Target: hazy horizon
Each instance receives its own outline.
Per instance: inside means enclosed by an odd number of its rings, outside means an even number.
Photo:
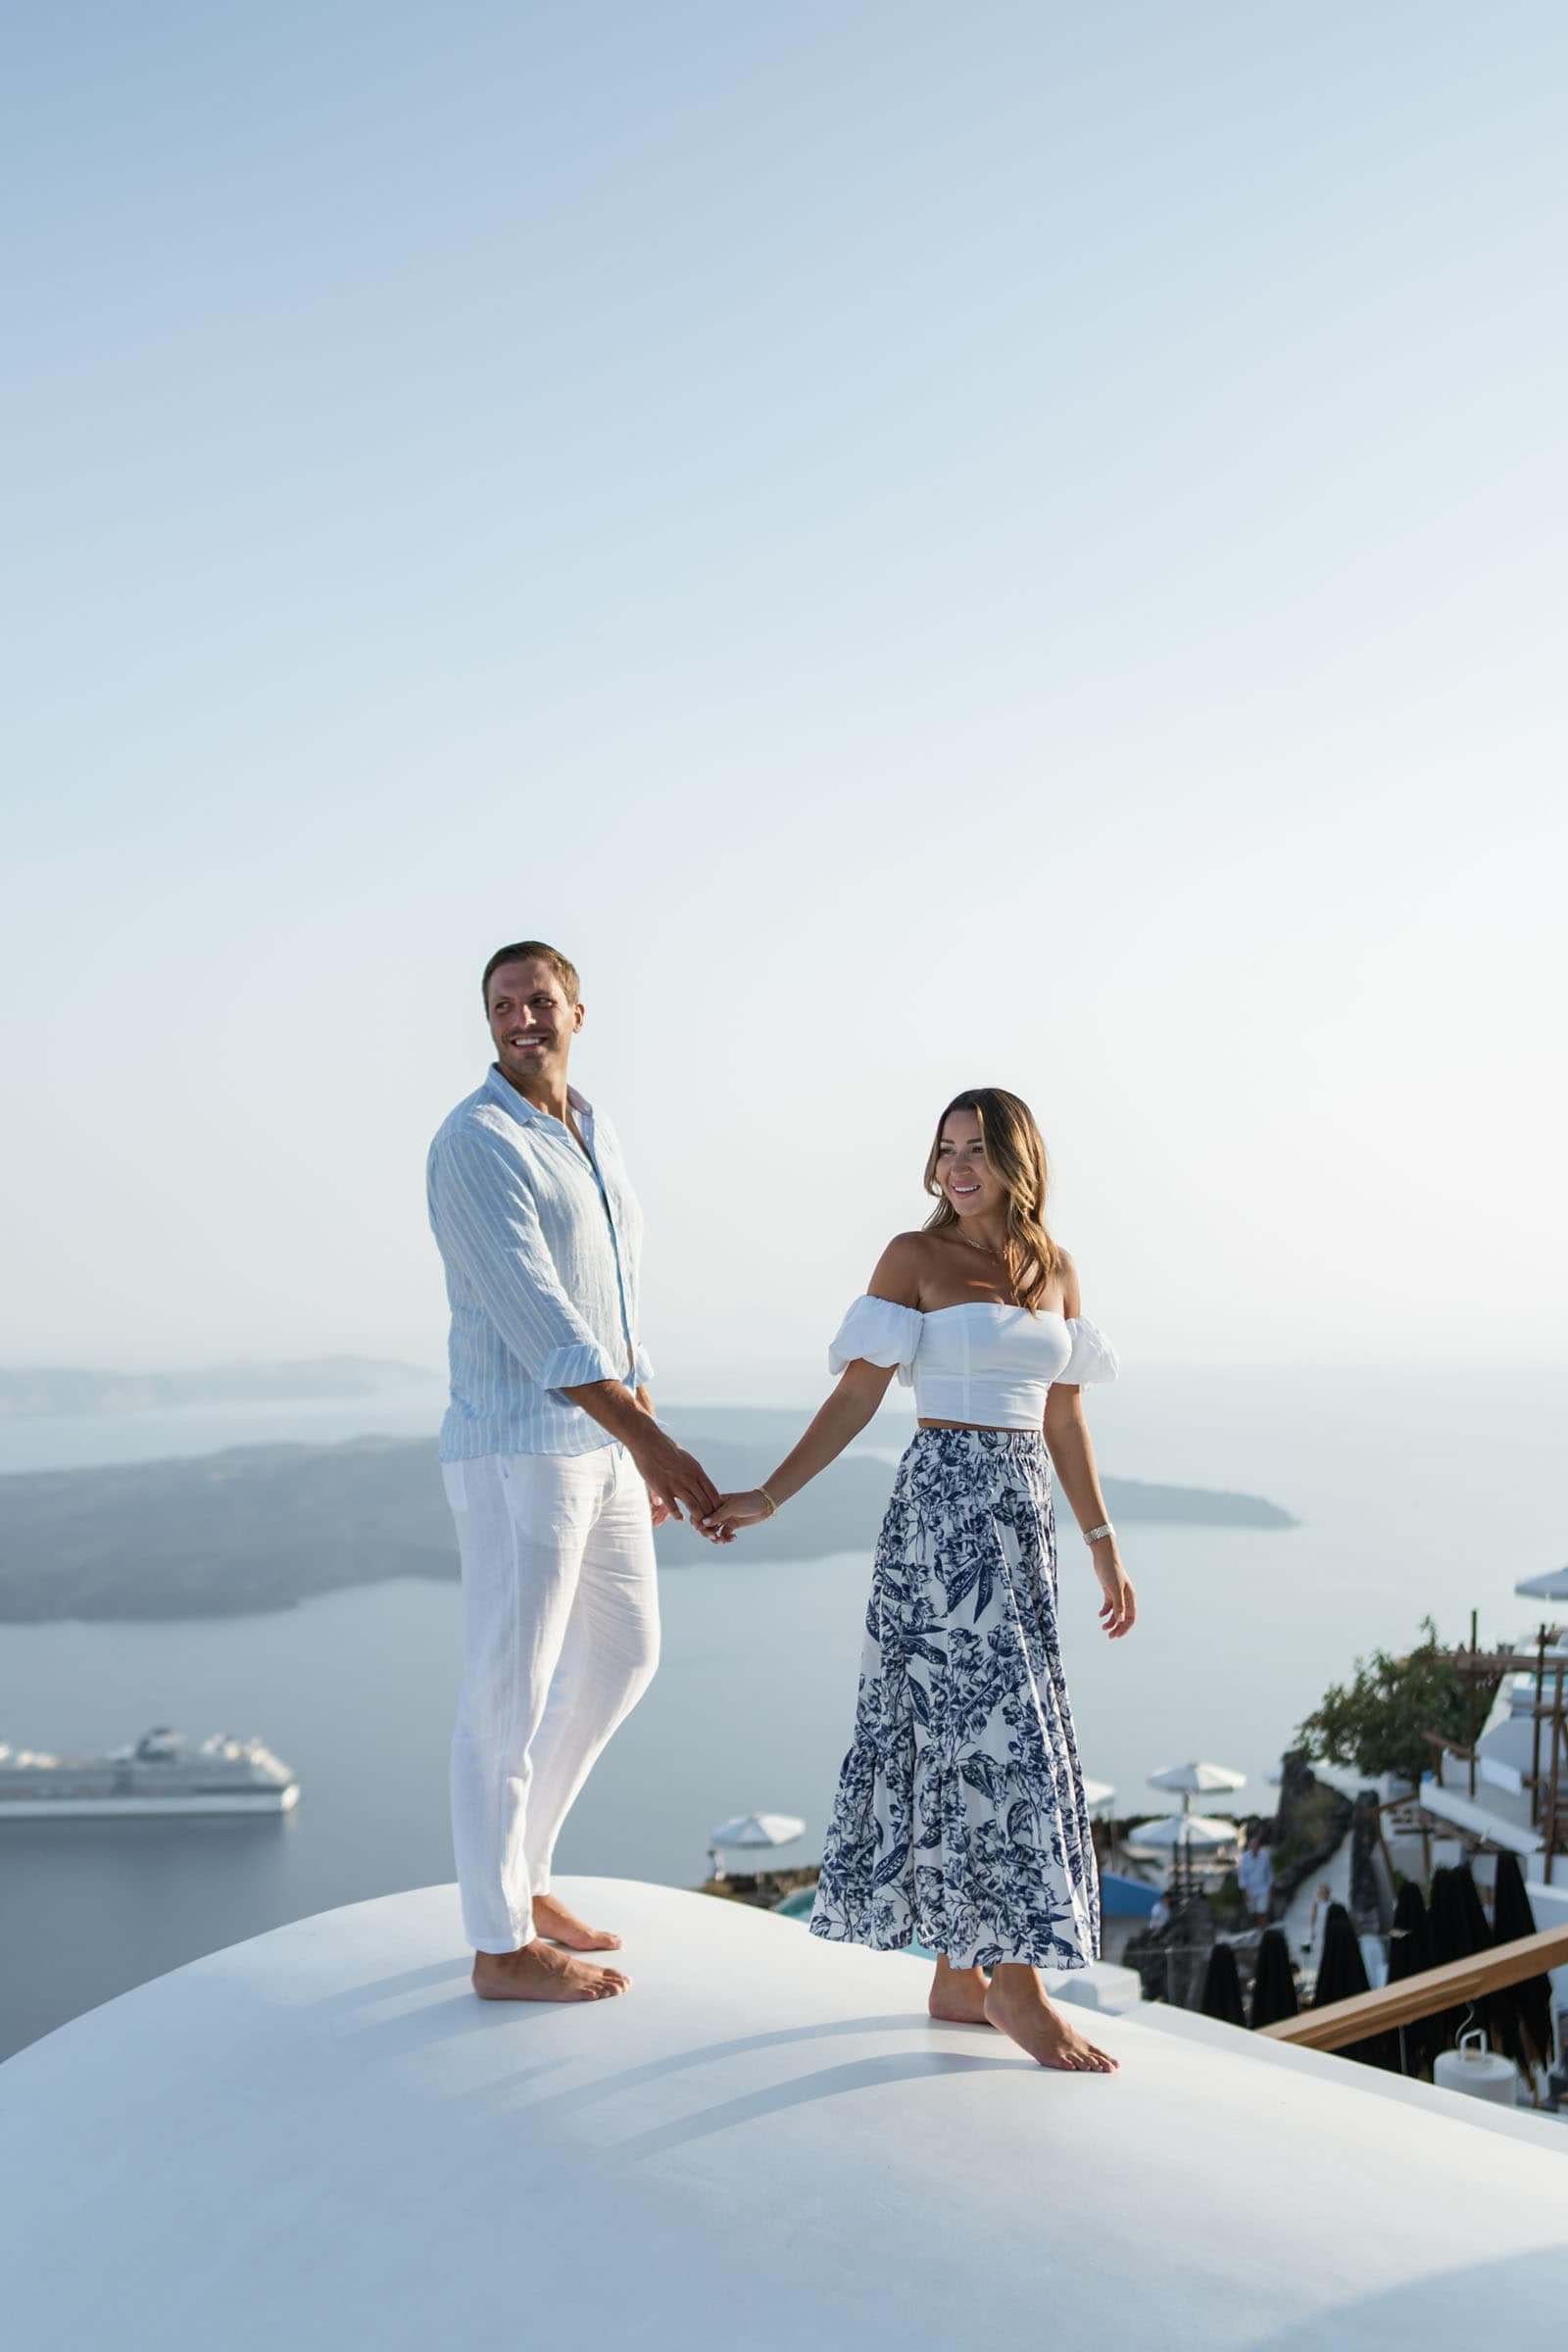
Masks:
[[[281,1349],[275,1353],[242,1352],[201,1360],[148,1353],[121,1359],[31,1356],[0,1359],[0,1378],[32,1371],[48,1375],[75,1372],[130,1379],[243,1371],[271,1371],[357,1360],[388,1372],[399,1371],[444,1387],[449,1375],[444,1353],[422,1360],[386,1356],[348,1345],[331,1350]],[[806,1358],[797,1354],[784,1363],[757,1357],[678,1364],[669,1376],[659,1374],[660,1389],[688,1391],[705,1382],[726,1385],[746,1376],[770,1383],[795,1380],[788,1401],[806,1401],[814,1388],[824,1393],[830,1385],[824,1347],[820,1366],[801,1370]],[[1144,1353],[1132,1369],[1163,1378],[1191,1370],[1232,1375],[1320,1375],[1339,1355],[1251,1353],[1204,1356],[1172,1353]],[[1459,1366],[1435,1351],[1411,1351],[1402,1355],[1396,1352],[1346,1355],[1343,1361],[1360,1377],[1454,1379]],[[1531,1358],[1510,1357],[1506,1368],[1520,1374],[1568,1372],[1568,1347]],[[912,1398],[897,1384],[888,1392],[888,1405],[912,1404]],[[1464,1360],[1498,1370],[1497,1358],[1469,1352]],[[737,1398],[714,1395],[683,1399],[731,1405]]]
[[[7,470],[11,746],[0,967],[15,1145],[0,1163],[10,1353],[16,1361],[161,1366],[306,1352],[441,1359],[445,1307],[421,1192],[427,1139],[487,1067],[478,972],[501,941],[542,935],[578,960],[589,1010],[573,1075],[618,1126],[648,1213],[644,1333],[665,1394],[741,1376],[760,1353],[813,1394],[829,1336],[889,1237],[926,1214],[919,1179],[936,1111],[962,1085],[1004,1082],[1034,1104],[1054,1159],[1053,1221],[1125,1364],[1417,1361],[1475,1369],[1558,1360],[1568,1320],[1562,1026],[1568,317],[1553,297],[1568,224],[1568,13],[1544,0],[1295,11],[874,0],[862,7],[401,11],[275,9],[31,16],[9,42]]]

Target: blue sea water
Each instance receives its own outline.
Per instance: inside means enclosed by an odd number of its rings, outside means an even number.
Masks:
[[[1316,1372],[1196,1368],[1153,1371],[1094,1397],[1092,1410],[1102,1466],[1127,1476],[1258,1492],[1299,1515],[1289,1532],[1127,1527],[1123,1546],[1142,1599],[1140,1627],[1114,1645],[1100,1635],[1088,1556],[1069,1535],[1061,1549],[1061,1620],[1084,1767],[1138,1804],[1151,1769],[1200,1754],[1248,1773],[1241,1807],[1267,1807],[1263,1774],[1321,1690],[1372,1646],[1404,1644],[1429,1611],[1448,1639],[1465,1635],[1477,1607],[1483,1636],[1523,1634],[1536,1618],[1512,1585],[1568,1558],[1561,1433],[1568,1420],[1568,1369],[1479,1378],[1417,1370]],[[457,1669],[458,1592],[452,1584],[402,1582],[327,1595],[274,1616],[177,1623],[6,1626],[0,1645],[0,1740],[53,1749],[112,1744],[156,1722],[261,1735],[301,1774],[301,1805],[282,1819],[8,1825],[0,1829],[0,2053],[183,1959],[329,1905],[451,1877],[444,1766]],[[663,1573],[664,1661],[650,1693],[609,1750],[566,1826],[562,1867],[693,1884],[704,1874],[709,1827],[726,1814],[758,1807],[804,1815],[808,1837],[783,1859],[814,1859],[849,1732],[869,1560],[862,1552],[798,1563],[749,1562],[743,1544]],[[430,1429],[440,1405],[431,1393],[360,1404],[7,1426],[11,1467],[209,1450],[220,1445]],[[895,1452],[907,1427],[891,1412],[872,1434]]]

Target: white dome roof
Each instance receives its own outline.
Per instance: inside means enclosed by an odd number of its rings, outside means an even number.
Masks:
[[[920,2343],[1261,2347],[1472,2347],[1502,2328],[1510,2345],[1557,2343],[1568,2305],[1568,2130],[1371,2077],[1366,2070],[1152,2010],[1094,2017],[1093,2031],[1123,2062],[1115,2078],[1048,2075],[985,2030],[933,2027],[924,2016],[925,1973],[906,1958],[819,1943],[795,1925],[742,1906],[627,1882],[572,1881],[562,1888],[575,1907],[623,1929],[635,1988],[626,1998],[575,2008],[479,2004],[468,1991],[454,1889],[431,1888],[320,1915],[183,1968],[73,2022],[0,2069],[0,2254],[8,2321],[29,2352],[141,2352],[205,2339],[233,2352],[421,2352],[539,2343],[904,2352]]]

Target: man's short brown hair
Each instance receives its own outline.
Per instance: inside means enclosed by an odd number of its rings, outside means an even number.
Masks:
[[[580,1001],[580,979],[575,967],[560,951],[542,941],[531,940],[511,943],[500,948],[491,956],[484,969],[482,984],[482,998],[487,1013],[489,1009],[489,983],[497,968],[508,963],[539,959],[551,967],[565,993],[568,1003],[574,1005]]]

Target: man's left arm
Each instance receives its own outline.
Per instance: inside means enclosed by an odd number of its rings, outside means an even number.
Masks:
[[[657,1418],[651,1393],[646,1383],[638,1383],[634,1392],[637,1404],[651,1418]],[[655,1495],[652,1499],[653,1524],[657,1527],[663,1524],[671,1515],[667,1502]]]

